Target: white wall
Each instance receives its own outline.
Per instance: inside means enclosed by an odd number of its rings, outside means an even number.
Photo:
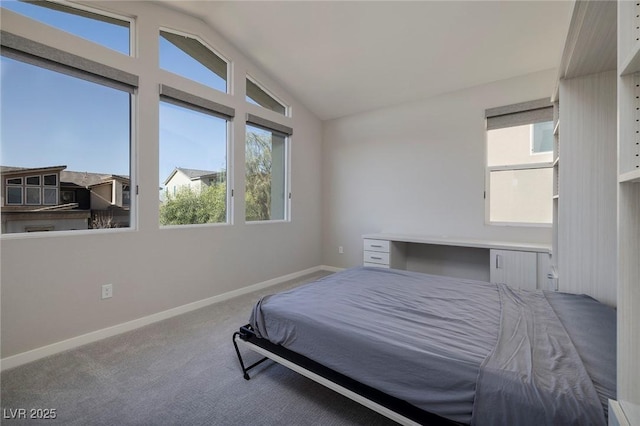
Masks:
[[[151,47],[157,43],[159,25],[198,34],[233,61],[234,94],[219,93],[192,82],[186,82],[158,69],[157,49],[140,50],[138,58],[129,58],[66,34],[24,20],[8,12],[3,14],[3,29],[99,62],[104,62],[141,76],[136,109],[137,133],[136,156],[133,173],[140,192],[133,204],[137,204],[137,229],[51,234],[44,236],[3,236],[0,242],[1,256],[1,340],[2,358],[101,329],[321,264],[321,122],[266,75],[256,68],[204,23],[148,2],[102,2],[105,8],[137,17],[137,40]],[[232,132],[237,142],[231,154],[235,165],[232,178],[236,193],[233,225],[203,226],[158,229],[158,85],[161,81],[183,90],[197,91],[217,102],[228,104],[237,110]],[[282,121],[295,129],[292,141],[292,221],[288,223],[265,223],[248,225],[244,223],[244,170],[241,166],[244,161],[244,117],[247,112]],[[244,96],[244,79],[247,71],[293,107],[293,117],[289,119],[247,103]],[[112,282],[114,290],[112,299],[100,301],[100,286]]]
[[[485,203],[483,197],[485,174],[485,128],[484,109],[548,97],[553,91],[556,74],[553,69],[529,75],[450,93],[422,101],[373,111],[325,122],[323,128],[323,256],[325,264],[340,267],[356,266],[362,263],[362,234],[376,232],[416,233],[426,235],[442,235],[508,241],[551,243],[551,228],[490,226],[485,224]],[[338,254],[338,246],[344,246],[344,254]]]

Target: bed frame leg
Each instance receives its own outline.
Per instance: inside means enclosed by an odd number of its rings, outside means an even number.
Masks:
[[[250,375],[249,377],[248,371],[270,358],[265,357],[247,367],[246,368],[238,346],[236,339],[236,337],[242,338],[242,334],[239,332],[235,332],[232,339],[233,343],[240,365],[243,372],[243,378],[246,380],[250,380]]]

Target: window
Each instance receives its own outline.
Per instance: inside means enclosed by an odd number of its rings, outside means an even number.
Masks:
[[[277,124],[291,124],[291,107],[275,92],[243,72],[237,79],[223,45],[218,50],[209,33],[191,28],[171,29],[174,20],[156,16],[141,27],[135,25],[139,7],[61,0],[15,1],[0,1],[3,18],[0,58],[2,93],[0,100],[0,213],[3,219],[2,234],[44,230],[90,233],[95,228],[128,228],[150,216],[136,217],[139,192],[148,200],[150,190],[158,209],[160,225],[229,224],[233,218],[233,167],[247,167],[248,221],[285,221],[291,219],[289,166],[292,131]],[[247,120],[248,140],[241,127],[232,126],[236,111],[223,105],[213,105],[211,99],[233,105],[233,97],[221,93],[242,92],[244,74],[247,101],[241,99],[241,108],[279,123]],[[139,151],[147,160],[155,154],[158,179],[137,187],[136,170],[146,175],[150,164],[133,157]],[[137,98],[139,71],[161,87],[153,98]],[[201,196],[190,207],[191,213],[170,209],[171,203],[187,192]],[[156,129],[135,127],[157,108],[159,122]],[[136,146],[134,136],[157,138],[156,145]],[[249,156],[246,165],[241,154],[234,165],[233,153],[247,145]],[[158,49],[141,59],[143,67],[127,55]],[[240,146],[232,149],[236,129]],[[89,55],[86,48],[92,48],[100,55]],[[167,84],[179,87],[183,92],[171,89]],[[201,210],[203,201],[211,203]]]
[[[20,205],[23,203],[22,200],[22,187],[12,187],[8,186],[6,190],[7,192],[7,199],[6,204],[9,205]]]
[[[16,178],[6,178],[6,198],[5,205],[19,205],[23,204],[23,190],[22,186],[23,178],[20,177]]]
[[[57,204],[57,175],[28,175],[24,177],[15,177],[6,179],[7,186],[6,191],[9,197],[11,193],[11,197],[7,199],[6,205],[23,205],[22,194],[25,194],[24,204],[29,205],[53,205]],[[33,169],[18,167],[3,167],[2,175],[23,174],[32,171],[38,171],[38,169]],[[16,189],[20,185],[20,190]],[[24,181],[25,187],[23,188],[23,183]],[[50,169],[57,169],[55,167]]]
[[[261,87],[247,76],[246,83],[246,98],[248,102],[258,105],[286,116],[287,110],[285,105],[279,101],[273,96],[267,93],[267,91]]]
[[[159,40],[160,67],[171,72],[226,93],[227,89],[227,79],[228,63],[211,49],[195,38],[161,29]]]
[[[44,175],[43,177],[45,186],[57,186],[57,175],[55,174],[51,174],[49,175]]]
[[[1,7],[86,39],[127,55],[130,55],[130,22],[103,12],[99,14],[90,11],[84,7],[71,7],[57,2],[39,1],[24,2],[20,1],[1,1]]]
[[[26,178],[26,184],[29,185],[34,185],[39,186],[40,184],[40,176],[31,176]]]
[[[40,185],[40,176],[26,176],[26,204],[31,205],[40,205],[41,203],[40,194],[41,196]]]
[[[215,223],[226,223],[228,215],[228,186],[227,159],[228,139],[227,135],[228,121],[235,114],[232,109],[166,86],[162,86],[160,108],[160,144],[159,185],[161,189],[159,210],[160,224],[164,226]]]
[[[130,208],[123,208],[114,197],[121,192],[119,180],[107,178],[113,175],[124,176],[128,181],[130,173],[131,129],[131,96],[137,83],[137,77],[87,60],[83,62],[91,71],[82,70],[67,64],[78,63],[75,56],[5,32],[2,39],[2,56],[0,60],[3,96],[0,100],[0,156],[3,162],[2,175],[7,178],[5,206],[1,206],[4,221],[8,224],[3,233],[27,232],[34,222],[46,218],[55,222],[52,226],[57,231],[130,226]],[[84,191],[87,202],[83,209],[73,205],[58,206],[66,203],[58,195],[62,184],[77,191]],[[55,219],[47,212],[56,207]],[[100,222],[90,219],[97,216],[104,218]]]
[[[545,121],[547,122],[533,123],[531,126],[531,151],[533,154],[540,153],[553,153],[553,121]]]
[[[44,186],[43,191],[44,199],[43,204],[48,205],[56,205],[58,202],[58,191],[57,184],[58,180],[56,174],[43,175]]]
[[[129,185],[123,185],[122,194],[122,202],[123,206],[130,206],[131,201],[130,194],[130,189]]]
[[[40,188],[38,187],[26,187],[26,204],[29,205],[39,205],[41,204],[40,195]]]
[[[76,195],[75,191],[67,190],[63,190],[65,191],[61,191],[60,195],[62,204],[75,203],[76,201]]]
[[[245,173],[246,177],[245,196],[246,221],[287,220],[287,215],[289,195],[287,177],[287,165],[288,157],[287,140],[292,130],[249,115],[246,130],[245,159]],[[269,129],[279,126],[281,131]]]
[[[487,206],[489,222],[495,224],[534,225],[552,223],[553,135],[552,108],[547,100],[541,100],[520,104],[487,110]]]
[[[52,188],[48,188],[44,187],[43,190],[44,199],[43,202],[44,205],[55,205],[58,203],[57,190],[58,189]]]

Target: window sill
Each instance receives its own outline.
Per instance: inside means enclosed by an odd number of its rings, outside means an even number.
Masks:
[[[251,221],[245,221],[245,224],[250,225],[270,224],[285,223],[289,223],[292,221],[289,219],[279,219],[277,220],[271,220]]]
[[[59,237],[82,236],[102,235],[109,234],[128,233],[137,231],[137,229],[132,227],[126,228],[95,229],[51,231],[33,232],[8,233],[0,235],[0,240],[14,240],[23,239],[46,238]]]

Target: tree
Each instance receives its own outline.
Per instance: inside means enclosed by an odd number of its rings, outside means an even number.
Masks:
[[[204,187],[199,193],[187,187],[180,189],[176,195],[172,196],[167,191],[165,200],[160,207],[160,224],[165,225],[198,224],[226,222],[226,183],[223,182]]]
[[[272,152],[271,139],[269,134],[260,134],[252,132],[247,132],[246,139],[245,164],[246,170],[246,184],[245,201],[246,217],[247,221],[267,220],[271,219],[271,184],[272,162]]]
[[[95,211],[91,218],[91,224],[90,229],[104,229],[117,228],[118,224],[114,221],[113,214],[108,212],[99,211]]]

